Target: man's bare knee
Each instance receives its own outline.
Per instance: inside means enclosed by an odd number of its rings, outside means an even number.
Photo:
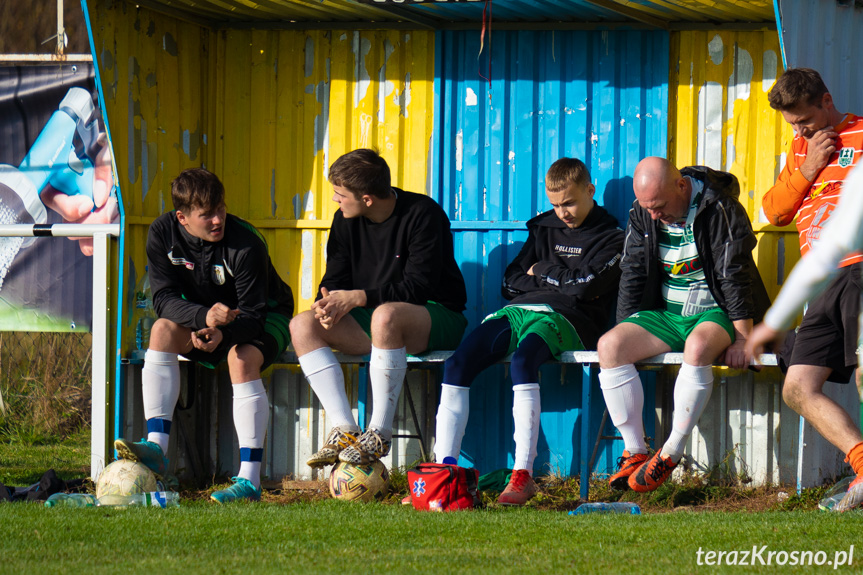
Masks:
[[[290,321],[289,328],[291,334],[292,340],[300,340],[313,332],[318,321],[313,312],[311,311],[306,311],[297,315]]]
[[[685,341],[684,354],[689,363],[693,365],[709,365],[713,363],[717,357],[711,341],[702,336],[696,335],[692,335]]]
[[[230,372],[232,376],[232,380],[239,379],[244,381],[234,381],[234,383],[242,383],[250,380],[259,378],[264,359],[261,351],[252,345],[244,344],[232,347],[229,352],[227,359]]]
[[[150,340],[148,348],[152,350],[173,353],[183,353],[188,352],[191,348],[191,330],[168,319],[160,318],[155,321],[151,329]]]
[[[607,368],[612,367],[616,367],[622,364],[621,358],[619,353],[623,340],[618,331],[612,329],[600,338],[597,345],[597,349],[600,365]]]

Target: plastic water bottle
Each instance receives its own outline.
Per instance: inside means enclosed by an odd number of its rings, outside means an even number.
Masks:
[[[180,498],[178,493],[173,491],[158,491],[156,492],[140,493],[129,495],[104,495],[96,501],[99,506],[132,507],[138,506],[167,508],[168,507],[175,507],[180,505]]]
[[[615,513],[620,514],[624,514],[641,515],[640,507],[637,504],[629,502],[595,502],[593,503],[587,503],[583,504],[576,509],[569,512],[569,515],[580,515],[592,513],[609,514]]]
[[[852,475],[852,476],[846,478],[837,483],[830,489],[826,492],[824,497],[819,502],[818,508],[823,511],[833,511],[835,506],[844,498],[848,490],[849,484],[857,477]]]
[[[96,506],[96,499],[93,495],[78,493],[64,493],[60,492],[52,495],[45,501],[44,506],[47,507],[92,507]]]
[[[147,266],[145,266],[145,271],[135,288],[134,318],[135,324],[135,341],[137,349],[144,350],[148,348],[151,330],[153,324],[157,316],[154,310]]]

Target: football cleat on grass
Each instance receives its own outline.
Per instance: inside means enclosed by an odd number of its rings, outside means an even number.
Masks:
[[[357,442],[359,435],[359,429],[345,429],[338,427],[333,427],[328,434],[325,445],[307,460],[307,465],[314,468],[318,468],[334,464],[338,461],[340,453],[345,449],[353,445]]]
[[[114,446],[120,459],[124,459],[132,461],[139,462],[149,468],[159,479],[167,476],[168,460],[161,448],[158,444],[143,439],[139,442],[132,442],[121,438],[114,441]]]
[[[633,490],[637,492],[647,492],[655,490],[668,479],[674,468],[678,465],[669,458],[665,458],[661,456],[661,450],[659,450],[647,461],[640,466],[628,479],[628,486]]]
[[[845,495],[842,499],[832,510],[838,512],[844,512],[859,507],[863,501],[863,474],[861,474],[851,483]]]
[[[341,451],[338,456],[341,461],[355,465],[370,465],[376,461],[384,457],[390,452],[391,444],[391,440],[386,439],[373,429],[369,428],[358,439],[355,444]]]
[[[404,505],[412,505],[412,500],[411,495],[408,495],[401,499],[401,504]]]
[[[521,469],[512,472],[509,483],[498,499],[498,504],[507,505],[520,506],[525,504],[529,500],[537,493],[538,489],[534,481],[527,470]]]
[[[241,500],[260,501],[262,490],[254,486],[249,480],[239,477],[234,477],[230,480],[235,484],[223,490],[217,491],[211,494],[210,499],[218,503],[223,504]]]
[[[617,465],[617,471],[609,478],[609,483],[612,488],[620,490],[626,490],[629,488],[628,481],[629,477],[648,459],[648,455],[645,453],[630,454],[628,451],[624,450],[622,456],[618,458]]]

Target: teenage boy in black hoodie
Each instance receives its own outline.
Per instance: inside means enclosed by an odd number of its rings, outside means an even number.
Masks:
[[[567,350],[592,349],[610,318],[620,276],[619,262],[623,245],[623,233],[614,217],[594,201],[594,189],[587,167],[579,159],[561,158],[553,164],[546,174],[546,194],[553,208],[528,221],[528,238],[521,251],[505,271],[502,293],[512,303],[488,317],[462,343],[446,363],[436,427],[435,459],[439,463],[456,463],[468,418],[469,386],[479,373],[512,352],[511,372],[514,392],[515,462],[510,481],[498,502],[509,505],[524,505],[538,490],[532,478],[540,421],[539,367]]]
[[[458,345],[468,321],[462,313],[467,299],[464,281],[454,257],[453,240],[447,215],[432,198],[391,187],[388,163],[373,150],[359,149],[339,157],[331,167],[329,177],[339,209],[334,216],[327,245],[327,268],[320,285],[320,296],[311,309],[296,316],[289,325],[301,367],[327,414],[331,427],[325,445],[306,462],[310,467],[323,467],[339,460],[356,465],[369,465],[390,452],[394,413],[407,368],[406,355],[437,349],[453,349]],[[373,408],[370,424],[361,435],[346,396],[342,369],[330,348],[357,355],[371,354],[369,366]]]
[[[713,382],[712,363],[724,355],[724,362],[735,369],[749,366],[750,357],[744,348],[754,321],[759,321],[769,305],[769,298],[757,270],[751,253],[757,242],[747,213],[738,200],[739,185],[734,175],[704,167],[678,169],[665,158],[649,157],[639,162],[632,181],[636,198],[630,211],[623,257],[617,316],[619,324],[600,339],[597,348],[601,370],[598,376],[610,417],[623,438],[625,447],[616,472],[609,480],[612,487],[642,492],[654,490],[664,482],[679,462],[687,440],[710,398]],[[661,449],[648,458],[642,419],[643,389],[634,362],[668,351],[683,352],[684,359],[675,383],[672,433]]]

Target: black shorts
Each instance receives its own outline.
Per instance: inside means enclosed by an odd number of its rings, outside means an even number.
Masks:
[[[858,318],[863,281],[861,274],[863,263],[856,263],[840,269],[836,276],[823,293],[811,301],[795,336],[787,341],[781,355],[787,357],[787,365],[803,365],[829,367],[834,371],[827,380],[839,383],[847,383],[857,365],[858,327]]]
[[[290,341],[289,325],[291,318],[277,313],[268,313],[266,317],[265,329],[259,338],[244,343],[252,346],[260,350],[264,358],[264,362],[261,367],[261,372],[272,364],[287,347]],[[209,368],[213,369],[226,358],[229,350],[220,350],[210,353],[193,348],[190,352],[182,355],[188,359]]]

